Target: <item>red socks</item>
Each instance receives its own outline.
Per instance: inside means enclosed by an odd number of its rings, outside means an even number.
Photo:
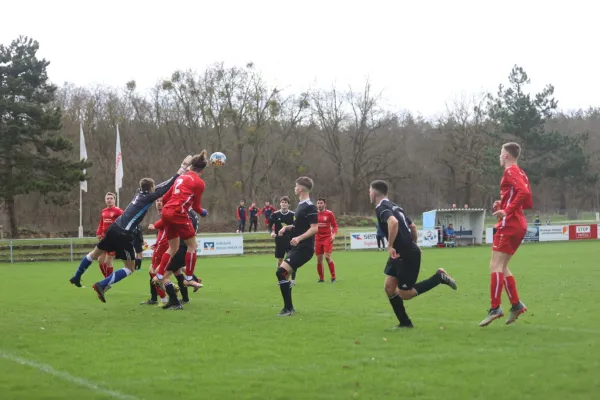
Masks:
[[[335,265],[333,261],[329,261],[328,264],[329,271],[332,279],[336,279],[335,269]],[[324,280],[324,271],[323,264],[318,262],[317,265],[317,270],[319,277],[320,280]]]
[[[185,273],[186,277],[192,277],[194,272],[197,258],[197,256],[196,252],[186,252],[185,259]]]
[[[491,274],[490,290],[491,304],[491,308],[495,309],[499,307],[501,303],[501,298],[504,280],[503,272],[495,272]]]
[[[324,271],[322,263],[317,263],[317,270],[319,277],[320,280],[324,280]]]
[[[155,271],[157,276],[158,275],[162,276],[165,274],[167,267],[171,261],[171,257],[166,251],[162,256],[160,261],[160,265],[159,265],[157,270]]]
[[[166,294],[164,290],[162,290],[159,286],[155,285],[155,288],[159,297],[162,299],[165,298]],[[155,274],[149,273],[150,277],[153,278],[157,275]]]
[[[113,266],[109,267],[106,263],[101,263],[103,264],[99,264],[101,272],[104,277],[105,278],[109,277],[113,272]]]
[[[512,305],[514,305],[518,304],[520,300],[518,294],[515,281],[514,276],[509,276],[505,278],[505,289]]]
[[[328,265],[331,276],[332,279],[336,279],[335,268],[334,262],[333,261],[329,261],[331,262],[328,262]]]

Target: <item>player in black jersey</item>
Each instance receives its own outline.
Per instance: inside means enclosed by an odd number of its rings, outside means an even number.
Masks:
[[[140,187],[137,191],[135,196],[123,213],[109,228],[105,235],[91,252],[83,258],[75,274],[69,281],[73,284],[81,288],[81,277],[92,262],[105,252],[115,252],[116,258],[124,261],[125,268],[114,272],[104,280],[96,283],[93,287],[101,301],[105,302],[104,293],[110,286],[128,276],[135,271],[135,257],[134,232],[154,202],[168,191],[180,175],[184,173],[191,160],[192,156],[187,156],[182,163],[177,173],[167,181],[157,185],[152,178],[143,178],[140,182]]]
[[[415,225],[405,214],[403,209],[390,201],[387,197],[389,187],[386,181],[377,180],[371,183],[369,193],[371,202],[376,204],[376,213],[380,227],[388,241],[389,257],[384,272],[386,276],[385,285],[385,291],[399,322],[398,328],[413,328],[412,323],[406,312],[403,301],[411,299],[428,291],[441,284],[445,284],[456,290],[457,286],[455,281],[440,267],[432,277],[417,283],[421,260],[421,251],[417,243],[417,230]]]
[[[311,201],[309,197],[313,186],[313,180],[307,177],[301,177],[296,180],[295,193],[298,197],[300,201],[295,212],[294,225],[288,225],[280,229],[278,234],[282,237],[286,232],[290,232],[293,237],[290,241],[291,249],[284,260],[278,268],[276,273],[284,302],[284,307],[277,316],[290,316],[295,313],[292,301],[291,286],[288,278],[292,273],[305,264],[313,257],[315,244],[314,240],[314,236],[318,230],[318,211],[315,205]]]
[[[289,209],[290,200],[288,196],[283,196],[280,200],[280,206],[281,208],[270,216],[267,229],[271,232],[271,236],[275,239],[275,257],[278,261],[276,267],[280,267],[286,254],[291,248],[290,244],[291,238],[291,232],[286,231],[283,236],[278,236],[278,233],[283,227],[294,224],[294,217],[295,213]],[[291,286],[295,286],[296,271],[293,271],[291,278]]]

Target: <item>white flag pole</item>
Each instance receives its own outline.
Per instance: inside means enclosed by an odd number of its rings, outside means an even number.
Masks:
[[[120,136],[118,123],[116,128],[117,132],[116,147],[115,182],[115,188],[117,199],[117,207],[119,207],[119,198],[120,200],[119,190],[122,186],[123,173],[123,169],[122,154],[120,142]]]
[[[79,238],[83,238],[82,214],[82,195],[83,191],[87,192],[87,181],[80,181],[80,188],[79,192],[80,196],[79,207],[79,225],[78,234]],[[87,160],[87,154],[84,135],[82,125],[80,122],[80,160],[85,161]],[[83,173],[85,174],[86,170],[84,168]]]
[[[82,194],[83,192],[80,188],[80,198],[79,217],[79,225],[78,236],[79,238],[83,238],[83,234],[82,217]]]

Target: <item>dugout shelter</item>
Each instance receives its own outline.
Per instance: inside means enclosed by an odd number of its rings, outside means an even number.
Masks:
[[[444,243],[444,233],[449,224],[453,224],[456,237],[456,245],[473,244],[482,244],[483,240],[484,226],[486,213],[486,209],[470,208],[455,208],[451,209],[441,209],[424,212],[422,216],[423,220],[423,230],[433,229],[437,229],[439,233],[439,238],[440,244]]]

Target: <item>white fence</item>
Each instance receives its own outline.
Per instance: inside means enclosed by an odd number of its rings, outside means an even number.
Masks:
[[[79,259],[83,243],[86,250],[91,249],[94,244],[95,238],[60,238],[58,239],[38,239],[0,240],[0,262],[15,262],[15,247],[21,251],[19,261],[35,261],[45,249],[61,246],[64,251],[53,253],[60,256],[62,261]],[[529,226],[524,242],[528,243],[585,240],[599,240],[600,224],[596,223],[575,224]],[[214,234],[210,235],[202,234],[197,237],[198,245],[197,255],[202,256],[245,255],[244,236],[251,242],[248,236],[264,235],[263,244],[268,236],[265,232],[253,234]],[[362,231],[364,232],[345,233],[343,237],[343,244],[338,240],[335,245],[338,249],[343,245],[343,250],[368,250],[377,249],[377,239],[375,231]],[[438,230],[418,230],[418,243],[420,247],[429,248],[438,246]],[[155,241],[155,237],[150,238],[145,237],[143,256],[149,258],[152,254],[151,246]],[[493,240],[494,228],[486,228],[486,243],[491,244]],[[28,249],[31,253],[31,258],[22,256]],[[269,246],[262,246],[262,251],[269,251]],[[253,255],[258,251],[250,251]],[[267,240],[267,243],[275,244]],[[386,240],[383,245],[387,246]]]

